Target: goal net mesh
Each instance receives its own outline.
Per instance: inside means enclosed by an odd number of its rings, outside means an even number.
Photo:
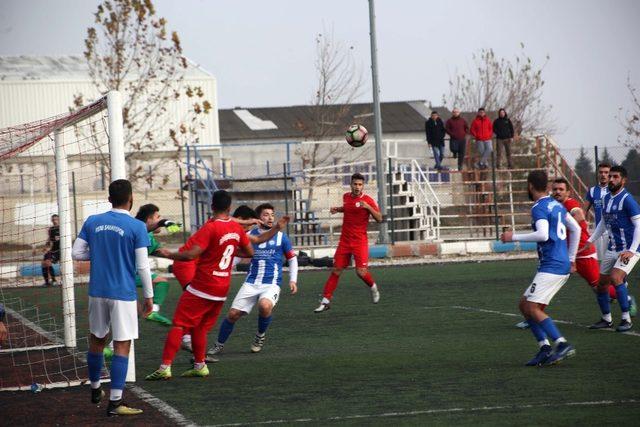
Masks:
[[[6,310],[5,324],[8,331],[8,338],[0,343],[0,390],[25,390],[33,386],[48,388],[80,384],[87,380],[86,360],[88,324],[86,302],[87,298],[88,264],[73,262],[73,283],[66,283],[61,276],[60,260],[66,259],[60,247],[59,234],[64,227],[56,227],[54,221],[69,217],[70,226],[66,237],[73,241],[86,216],[105,210],[105,191],[109,183],[109,156],[106,101],[104,97],[94,103],[69,113],[0,130],[0,302]],[[70,208],[62,214],[58,201],[55,152],[57,139],[59,152],[64,152],[68,166],[69,200],[65,200]],[[73,328],[65,328],[65,316],[74,318],[66,320]],[[64,344],[70,343],[68,334],[72,334],[73,347]],[[71,304],[71,310],[63,311],[64,304]],[[60,214],[57,220],[51,217]]]

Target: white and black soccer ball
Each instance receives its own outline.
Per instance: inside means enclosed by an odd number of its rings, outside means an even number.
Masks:
[[[368,137],[368,133],[367,129],[363,126],[358,124],[352,124],[347,130],[345,134],[345,138],[347,143],[353,147],[360,147],[366,144]]]

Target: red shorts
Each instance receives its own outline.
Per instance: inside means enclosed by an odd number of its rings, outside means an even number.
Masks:
[[[369,251],[368,244],[367,242],[361,243],[343,243],[342,240],[339,244],[334,256],[334,267],[341,268],[345,268],[349,266],[351,261],[351,255],[355,260],[355,268],[367,268]]]
[[[180,284],[184,289],[193,279],[195,275],[196,269],[196,264],[195,260],[193,261],[174,261],[172,268],[172,272]]]
[[[586,280],[589,285],[593,287],[597,286],[600,277],[598,260],[592,257],[590,258],[576,258],[576,265],[577,273]]]
[[[187,329],[191,329],[198,326],[208,331],[214,326],[224,304],[224,301],[217,301],[205,299],[197,296],[188,291],[184,291],[179,299],[173,319],[173,325]]]

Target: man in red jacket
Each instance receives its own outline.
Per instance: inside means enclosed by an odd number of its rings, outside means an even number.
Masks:
[[[460,110],[457,108],[453,108],[452,115],[446,122],[445,127],[447,133],[450,137],[450,149],[453,155],[453,157],[458,159],[458,170],[462,171],[464,161],[466,146],[466,138],[469,131],[468,125],[464,118],[460,114]]]
[[[492,151],[492,142],[493,128],[492,121],[486,115],[484,108],[479,108],[478,113],[471,125],[470,133],[475,139],[478,152],[480,158],[475,167],[482,169],[486,169],[488,166],[488,159]]]

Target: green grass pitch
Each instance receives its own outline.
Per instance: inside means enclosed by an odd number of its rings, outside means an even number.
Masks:
[[[256,311],[239,321],[217,364],[210,364],[212,375],[205,379],[182,379],[178,374],[189,367],[190,354],[180,351],[173,367],[174,379],[163,382],[147,382],[142,379],[159,365],[167,328],[148,321],[141,321],[141,338],[136,344],[138,385],[168,403],[196,424],[209,425],[239,423],[254,424],[278,421],[287,424],[303,419],[314,425],[330,422],[346,425],[441,425],[464,424],[503,425],[579,425],[634,424],[640,417],[640,363],[640,336],[603,331],[588,331],[585,326],[596,321],[600,315],[592,292],[580,277],[574,275],[554,299],[548,311],[553,318],[571,323],[559,323],[559,328],[577,350],[577,355],[557,366],[530,369],[523,365],[538,349],[530,332],[516,329],[518,299],[535,273],[535,261],[495,262],[376,268],[371,271],[380,287],[382,299],[378,305],[371,304],[368,291],[352,270],[344,272],[330,311],[318,315],[312,312],[329,271],[300,273],[298,295],[290,296],[286,287],[276,309],[264,349],[260,354],[251,354],[249,348],[257,326]],[[174,280],[163,311],[170,316],[181,290]],[[224,315],[243,277],[235,276]],[[630,277],[631,293],[638,296],[639,276]],[[210,345],[217,335],[217,325],[209,336]],[[613,304],[614,319],[619,322],[619,309]]]

